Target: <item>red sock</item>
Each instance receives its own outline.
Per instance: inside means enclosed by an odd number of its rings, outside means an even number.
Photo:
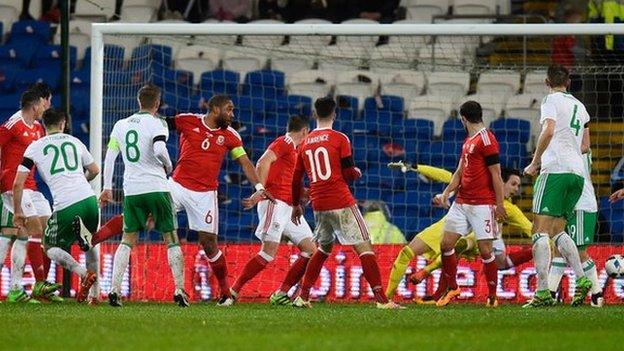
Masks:
[[[217,280],[219,285],[222,296],[231,296],[229,286],[227,279],[228,273],[225,257],[219,249],[217,254],[213,258],[209,258],[210,265]]]
[[[443,251],[442,256],[442,277],[446,281],[446,285],[449,289],[454,290],[458,288],[456,280],[457,268],[457,259],[454,250],[452,250],[450,255],[446,255]]]
[[[286,293],[298,282],[299,282],[305,273],[307,265],[310,260],[310,257],[305,257],[300,255],[290,268],[279,290]]]
[[[498,270],[494,254],[489,260],[483,260],[484,270],[485,275],[488,288],[488,296],[492,297],[496,297],[496,293],[498,280]]]
[[[370,252],[371,253],[365,253],[359,256],[360,260],[362,264],[363,273],[365,277],[372,289],[375,297],[376,301],[380,303],[387,303],[388,299],[382,289],[381,276],[377,262],[374,253]]]
[[[325,261],[329,255],[321,250],[317,250],[314,255],[310,258],[309,262],[306,268],[301,287],[301,291],[300,296],[303,300],[309,300],[309,296],[310,290],[313,285],[316,281],[319,275]]]
[[[512,263],[512,267],[521,265],[522,264],[531,260],[533,256],[532,253],[532,248],[528,248],[514,252],[508,254],[508,258]]]
[[[123,234],[123,215],[116,215],[108,221],[93,235],[92,240],[92,245],[94,246],[111,238],[115,236]]]
[[[45,281],[46,279],[43,256],[43,251],[41,245],[41,239],[29,239],[27,246],[27,253],[36,281]]]
[[[446,292],[447,288],[447,282],[442,273],[439,280],[438,287],[432,296],[432,298],[436,301],[440,299]]]
[[[239,294],[243,286],[265,268],[269,262],[269,261],[259,254],[249,260],[244,267],[242,272],[237,279],[231,289]]]

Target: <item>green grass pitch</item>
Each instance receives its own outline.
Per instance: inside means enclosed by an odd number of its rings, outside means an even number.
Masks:
[[[536,310],[524,310],[515,305],[489,309],[479,306],[456,305],[441,309],[429,306],[409,305],[407,310],[395,311],[376,310],[372,305],[315,304],[313,309],[306,310],[257,304],[239,304],[229,308],[219,308],[211,304],[195,304],[186,309],[167,304],[126,304],[123,308],[115,309],[105,304],[93,307],[69,302],[58,305],[13,305],[5,303],[0,304],[0,320],[2,324],[0,350],[241,350],[245,349],[262,350],[506,350],[616,350],[622,347],[621,333],[624,329],[624,306],[610,306],[600,309],[588,307],[572,308],[568,306]]]

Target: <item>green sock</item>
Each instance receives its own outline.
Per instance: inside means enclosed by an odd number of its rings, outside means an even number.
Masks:
[[[400,252],[397,257],[394,263],[390,274],[386,292],[387,297],[391,299],[395,294],[399,284],[404,275],[408,265],[415,255],[411,248],[409,246],[405,246]]]

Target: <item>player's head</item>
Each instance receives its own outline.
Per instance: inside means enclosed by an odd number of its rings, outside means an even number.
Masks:
[[[315,116],[317,120],[321,121],[325,121],[334,120],[336,116],[335,110],[336,108],[336,103],[334,99],[330,97],[323,97],[317,99],[314,104]]]
[[[42,115],[45,110],[45,101],[41,98],[39,93],[35,91],[31,90],[26,90],[21,94],[20,104],[22,112],[32,113],[35,119],[40,119]]]
[[[475,101],[471,100],[463,103],[460,107],[459,113],[462,121],[465,127],[467,123],[472,124],[482,123],[482,109],[480,104]]]
[[[52,91],[51,89],[46,83],[42,82],[36,82],[38,83],[31,84],[27,89],[35,92],[38,93],[40,97],[44,100],[44,107],[46,110],[50,108],[51,104],[52,95]]]
[[[550,88],[562,88],[567,89],[570,84],[569,71],[566,67],[558,64],[552,64],[548,69],[547,73],[547,77],[545,81],[546,85]]]
[[[309,121],[307,117],[298,115],[294,115],[289,118],[287,129],[288,133],[293,134],[299,134],[303,137],[305,137],[309,131]]]
[[[520,187],[521,183],[521,175],[519,171],[514,169],[504,168],[501,171],[502,179],[504,183],[504,197],[507,198],[511,197],[519,192]]]
[[[161,98],[161,89],[155,85],[147,84],[140,88],[137,95],[138,102],[141,110],[152,111],[157,111],[160,106]]]
[[[62,110],[53,108],[48,108],[43,114],[42,120],[45,128],[48,133],[52,130],[58,130],[62,131],[65,129],[66,119],[66,115]]]
[[[208,102],[208,106],[209,114],[214,116],[217,126],[222,129],[229,127],[233,120],[234,116],[234,105],[231,99],[226,95],[219,94],[211,97]]]

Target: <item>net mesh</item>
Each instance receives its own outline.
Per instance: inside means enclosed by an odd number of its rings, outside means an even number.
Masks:
[[[599,48],[600,36],[509,36],[491,37],[469,36],[241,36],[149,36],[105,35],[103,127],[102,138],[105,146],[114,122],[136,111],[136,91],[149,81],[163,88],[161,115],[170,116],[183,112],[206,113],[206,101],[216,92],[230,95],[235,105],[236,126],[251,160],[255,162],[273,139],[285,132],[287,120],[291,114],[310,115],[314,98],[330,95],[338,101],[336,128],[351,137],[356,165],[362,169],[364,175],[351,188],[365,210],[368,205],[378,205],[408,241],[416,234],[442,217],[445,211],[430,206],[432,196],[443,189],[444,184],[432,181],[414,172],[403,173],[387,167],[388,162],[404,161],[455,170],[465,134],[456,110],[463,101],[476,100],[483,106],[485,123],[494,131],[501,146],[501,161],[503,166],[520,170],[529,162],[540,127],[537,122],[541,101],[548,91],[544,83],[546,67],[553,61],[571,67],[572,77],[571,92],[586,105],[592,120],[593,180],[600,206],[597,242],[622,242],[624,233],[623,209],[606,205],[605,198],[624,175],[620,158],[624,153],[622,66],[612,65],[611,53]],[[255,211],[243,211],[239,200],[253,192],[237,163],[227,158],[219,175],[220,240],[225,243],[248,243],[256,240],[253,235],[258,219]],[[514,200],[530,219],[532,188],[530,179],[523,179],[524,185]],[[179,236],[190,243],[197,240],[196,234],[186,229],[185,213],[179,213]],[[504,237],[508,242],[528,242],[519,229],[505,226]],[[115,177],[117,199],[121,199],[122,164],[118,164]],[[177,158],[178,136],[173,133],[168,144],[173,161]],[[122,211],[118,204],[104,209],[105,219]],[[142,238],[149,241],[161,240],[155,233],[143,233]],[[305,217],[314,225],[309,208]]]

